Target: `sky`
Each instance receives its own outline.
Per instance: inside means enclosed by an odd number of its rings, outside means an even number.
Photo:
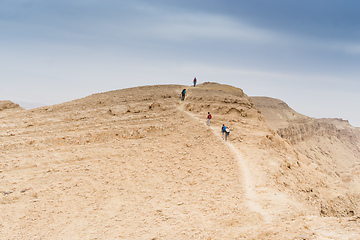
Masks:
[[[298,112],[315,118],[334,117],[349,120],[352,125],[360,127],[359,95],[360,83],[360,1],[356,0],[210,0],[23,0],[0,0],[0,100],[9,100],[26,105],[51,105],[84,97],[95,93],[145,85],[166,84],[191,85],[193,78],[197,76],[198,82],[216,82],[240,87],[248,96],[265,96],[281,99]]]

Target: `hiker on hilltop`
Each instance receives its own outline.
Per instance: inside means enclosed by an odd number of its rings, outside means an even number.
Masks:
[[[186,89],[183,89],[181,93],[181,101],[184,101],[186,94]]]
[[[197,82],[196,76],[193,81],[194,87],[196,86]]]
[[[209,113],[211,112],[208,112],[207,121],[207,125],[210,126],[210,121],[212,118],[211,114]]]

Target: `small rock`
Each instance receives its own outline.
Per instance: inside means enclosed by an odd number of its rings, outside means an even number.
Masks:
[[[26,188],[20,191],[21,193],[25,193],[27,191],[31,189],[32,188]]]

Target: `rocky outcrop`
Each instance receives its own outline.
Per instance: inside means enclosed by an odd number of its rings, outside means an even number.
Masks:
[[[0,111],[1,111],[9,109],[24,109],[20,107],[19,104],[16,104],[10,101],[0,101]]]

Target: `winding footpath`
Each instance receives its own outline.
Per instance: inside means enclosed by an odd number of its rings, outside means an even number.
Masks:
[[[245,199],[247,204],[250,211],[258,213],[261,215],[265,222],[270,223],[272,220],[272,216],[258,203],[259,197],[255,189],[255,185],[253,181],[251,172],[248,167],[242,156],[235,146],[231,142],[223,140],[221,134],[215,128],[210,126],[210,128],[215,136],[228,148],[236,159],[242,176],[241,182],[243,183],[243,187],[245,192]],[[204,124],[208,128],[205,121],[200,119],[193,114],[188,112],[184,110],[184,106],[181,105],[177,108],[188,115],[192,118]]]

